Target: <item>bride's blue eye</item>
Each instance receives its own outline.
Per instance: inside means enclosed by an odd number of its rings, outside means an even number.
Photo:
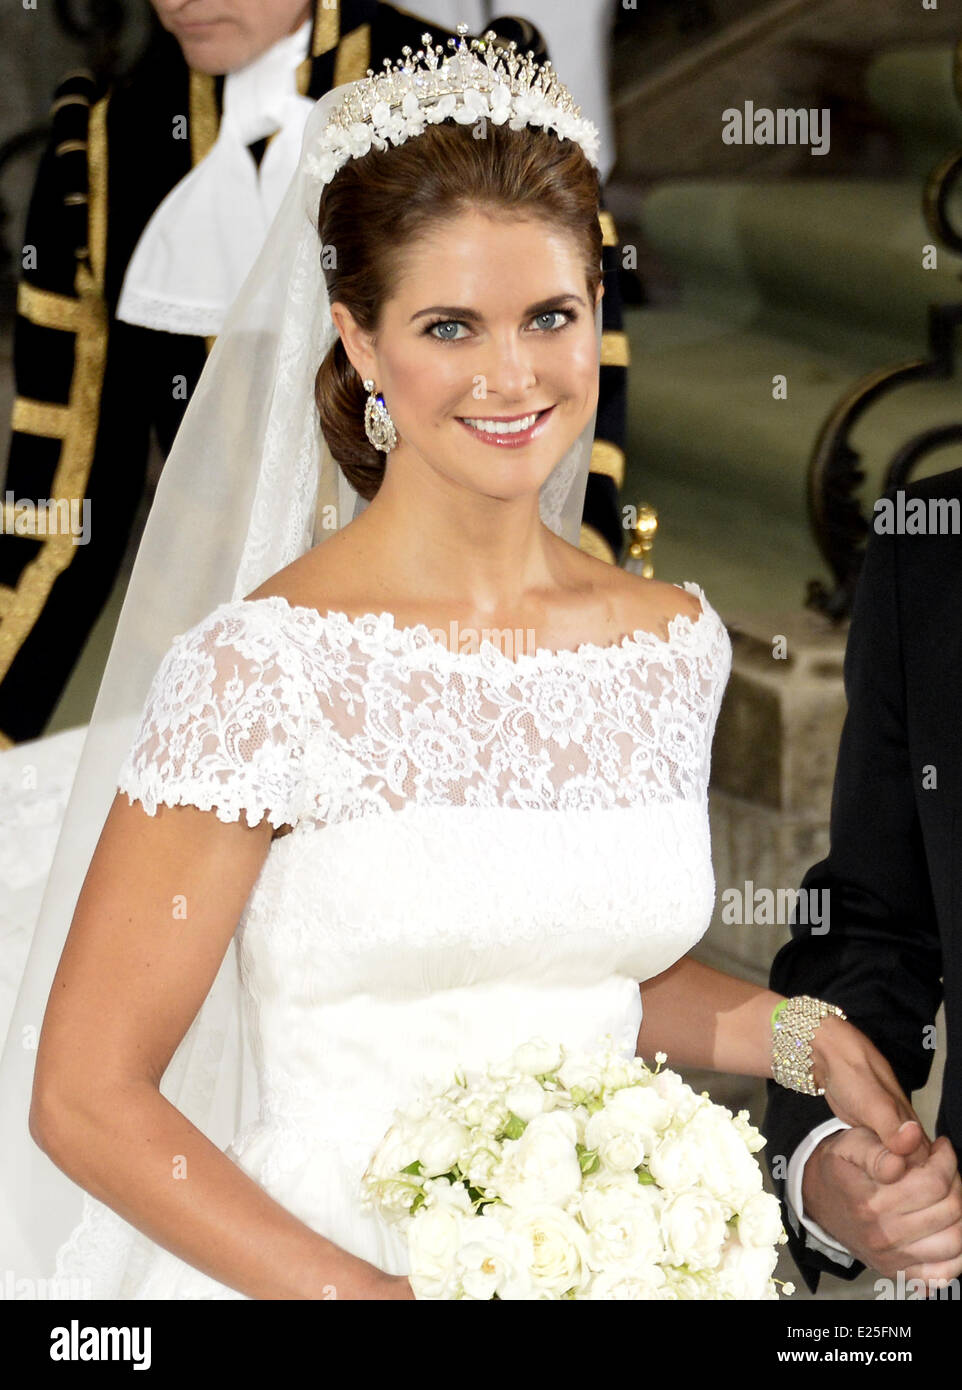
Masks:
[[[570,310],[560,310],[554,310],[546,311],[541,314],[537,315],[533,322],[538,322],[539,320],[548,319],[561,315],[565,315],[565,322],[552,328],[548,331],[558,331],[565,327],[577,317],[574,311]]]
[[[445,320],[437,319],[428,325],[424,331],[434,336],[440,341],[454,341],[458,340],[454,335],[446,334],[442,335],[438,334],[434,334],[433,330],[438,327],[456,327],[463,326],[460,321],[452,320]]]
[[[426,325],[422,333],[432,335],[439,341],[460,341],[462,336],[449,333],[436,333],[434,329],[465,327],[464,322],[457,320],[449,320],[437,319]],[[577,314],[574,310],[564,309],[544,311],[533,319],[532,323],[564,316],[564,322],[556,325],[549,325],[545,331],[552,332],[560,331],[577,318]]]

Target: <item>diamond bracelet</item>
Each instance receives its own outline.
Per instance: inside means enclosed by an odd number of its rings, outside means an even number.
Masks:
[[[772,1015],[772,1066],[773,1078],[778,1084],[802,1094],[817,1096],[824,1096],[824,1087],[815,1088],[812,1055],[812,1039],[822,1019],[831,1013],[846,1021],[847,1015],[836,1006],[806,995],[801,995],[782,1000],[775,1008]]]

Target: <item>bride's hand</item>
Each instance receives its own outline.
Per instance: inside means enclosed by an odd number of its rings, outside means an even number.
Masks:
[[[821,1021],[815,1032],[812,1045],[812,1069],[816,1087],[824,1087],[826,1100],[837,1117],[853,1127],[862,1127],[873,1131],[893,1155],[908,1155],[918,1147],[924,1128],[885,1057],[864,1034],[850,1023],[830,1015]],[[911,1121],[905,1130],[900,1127]]]

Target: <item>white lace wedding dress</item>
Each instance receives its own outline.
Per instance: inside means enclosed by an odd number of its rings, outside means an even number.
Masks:
[[[336,1244],[393,1274],[408,1270],[403,1240],[360,1204],[359,1179],[395,1108],[461,1067],[482,1067],[536,1034],[581,1049],[610,1036],[626,1055],[634,1054],[642,1013],[639,983],[667,968],[700,939],[711,917],[714,895],[707,802],[711,741],[731,662],[729,634],[697,584],[685,583],[702,605],[698,617],[673,617],[667,640],[641,630],[613,645],[508,657],[489,642],[473,653],[449,651],[423,627],[397,628],[389,614],[356,618],[291,606],[282,597],[227,602],[173,644],[154,681],[137,739],[118,782],[152,814],[160,803],[215,809],[221,820],[294,826],[274,841],[238,927],[241,967],[258,1070],[261,1113],[229,1145],[228,1155],[290,1211]],[[150,1299],[243,1297],[147,1241],[148,1251],[121,1296]],[[90,1275],[95,1244],[101,1256],[113,1214],[88,1199],[84,1225],[60,1252],[59,1277]]]

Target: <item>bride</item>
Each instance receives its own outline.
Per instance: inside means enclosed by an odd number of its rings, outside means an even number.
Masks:
[[[822,1086],[837,1115],[888,1134],[914,1114],[882,1056],[843,1016],[796,1009],[795,1038],[814,1041],[811,1069],[773,1059],[771,1013],[782,997],[691,961],[714,904],[706,801],[711,741],[732,657],[726,630],[699,586],[646,582],[592,559],[573,545],[598,394],[601,283],[595,134],[553,76],[462,41],[457,53],[327,94],[310,118],[299,170],[265,248],[214,349],[159,488],[98,704],[4,1058],[5,1128],[4,1223],[17,1273],[75,1280],[85,1296],[131,1298],[412,1299],[405,1246],[360,1200],[359,1177],[397,1107],[460,1065],[480,1068],[536,1034],[581,1049],[609,1034],[627,1055],[665,1049],[671,1062]],[[47,1001],[38,1049],[27,1040]]]

